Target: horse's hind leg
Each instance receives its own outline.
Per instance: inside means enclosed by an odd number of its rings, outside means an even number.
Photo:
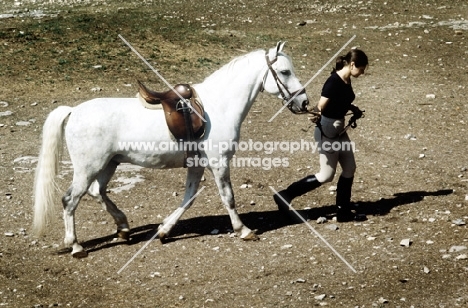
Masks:
[[[101,202],[103,206],[113,218],[117,226],[117,233],[118,237],[123,239],[128,240],[130,232],[128,221],[126,215],[119,209],[117,207],[107,195],[106,191],[108,183],[114,174],[118,165],[115,161],[110,161],[104,170],[101,171],[96,178],[96,181],[92,183],[87,193],[96,198]]]
[[[258,240],[258,236],[254,232],[244,225],[239,216],[236,209],[234,195],[230,179],[230,173],[229,166],[225,167],[217,168],[212,168],[211,170],[213,174],[222,200],[229,214],[234,231],[240,234],[240,238],[244,240]]]
[[[162,224],[159,225],[158,230],[158,236],[160,240],[166,237],[170,231],[184,213],[194,202],[193,197],[196,193],[199,186],[200,181],[204,171],[204,167],[199,167],[195,168],[188,168],[187,172],[187,176],[185,193],[184,198],[182,203],[173,213],[163,220]]]
[[[82,258],[87,256],[87,253],[80,244],[78,244],[76,233],[75,224],[75,218],[74,214],[79,202],[84,194],[85,194],[90,184],[90,180],[89,175],[84,173],[79,174],[75,171],[73,181],[71,186],[63,197],[62,202],[64,210],[63,214],[65,229],[65,235],[64,242],[67,247],[72,246],[72,256],[78,258]]]

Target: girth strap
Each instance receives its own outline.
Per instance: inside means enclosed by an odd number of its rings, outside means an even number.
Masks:
[[[178,111],[182,113],[184,117],[185,127],[187,128],[186,131],[187,136],[185,141],[190,142],[195,141],[196,139],[195,134],[192,123],[192,118],[191,114],[192,112],[192,108],[186,103],[187,102],[182,100],[179,102],[180,106],[178,110]],[[190,157],[199,156],[200,154],[197,147],[197,149],[193,150],[191,146],[190,146],[189,150],[186,150],[184,154],[184,167],[187,167],[187,159]]]

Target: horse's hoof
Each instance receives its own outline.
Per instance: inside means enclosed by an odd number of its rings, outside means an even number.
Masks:
[[[66,248],[62,248],[57,251],[56,252],[57,255],[63,255],[72,253],[72,248],[70,247],[64,247]]]
[[[130,237],[130,232],[127,230],[118,230],[117,233],[117,237],[124,240],[128,241]]]
[[[84,258],[88,256],[88,254],[85,250],[81,250],[83,251],[80,251],[72,253],[72,257],[79,259]]]
[[[247,241],[255,241],[259,240],[259,238],[253,231],[251,232],[247,235],[244,237],[242,237],[242,240]]]
[[[158,237],[157,237],[159,240],[161,244],[165,244],[167,242],[166,238],[167,240],[167,237],[165,233],[160,233],[162,232],[158,233]]]

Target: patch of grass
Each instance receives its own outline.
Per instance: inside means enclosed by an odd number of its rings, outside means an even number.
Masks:
[[[192,8],[183,5],[161,2],[156,5],[147,7],[143,15],[140,7],[136,8],[129,6],[99,14],[85,6],[62,12],[58,17],[48,17],[40,19],[28,18],[12,18],[7,28],[0,27],[0,39],[6,43],[0,49],[5,56],[0,59],[0,76],[20,76],[19,72],[28,71],[27,80],[60,80],[71,83],[75,80],[90,80],[100,76],[147,75],[149,71],[145,66],[118,37],[120,33],[157,68],[166,74],[190,76],[206,75],[198,70],[211,71],[231,56],[221,55],[214,50],[229,50],[245,48],[245,37],[226,36],[224,31],[206,33],[206,19],[211,19],[209,25],[215,24],[222,28],[223,23],[218,15],[206,16],[202,22],[192,14]],[[258,33],[252,29],[255,34],[247,32],[247,37],[254,41]],[[99,70],[93,67],[101,64]]]
[[[211,59],[204,57],[202,57],[197,59],[197,63],[198,63],[203,66],[209,66],[213,61]]]

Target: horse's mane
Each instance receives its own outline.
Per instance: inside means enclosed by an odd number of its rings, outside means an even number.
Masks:
[[[233,71],[235,71],[238,67],[242,67],[244,69],[249,68],[249,65],[244,64],[245,61],[251,61],[253,54],[263,54],[266,52],[263,50],[256,50],[246,54],[236,57],[209,76],[205,78],[204,82],[209,82],[213,80],[217,81],[219,84],[219,81],[224,80],[229,83],[229,78],[225,78],[227,75],[231,75]]]

